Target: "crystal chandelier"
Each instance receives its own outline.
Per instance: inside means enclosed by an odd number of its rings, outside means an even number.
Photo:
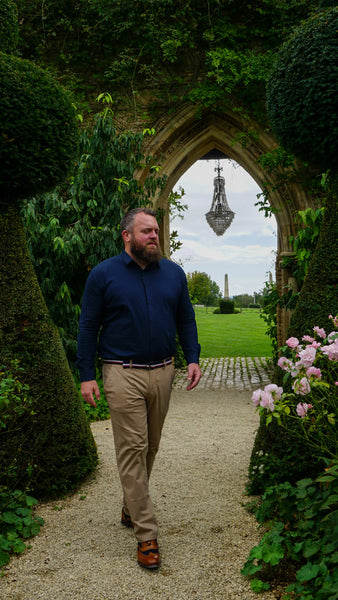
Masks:
[[[217,177],[214,178],[214,191],[212,203],[210,211],[205,216],[209,225],[218,236],[223,235],[233,221],[235,214],[229,207],[226,197],[225,190],[225,179],[220,174],[223,169],[220,165],[220,160],[218,159],[216,168],[214,169],[217,173]]]

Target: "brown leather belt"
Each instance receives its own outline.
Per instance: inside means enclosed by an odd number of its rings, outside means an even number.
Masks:
[[[147,363],[138,363],[131,360],[127,361],[119,360],[114,360],[104,359],[103,362],[105,364],[113,364],[120,365],[124,368],[154,369],[162,367],[169,365],[173,363],[173,358],[169,357],[160,361],[156,361]]]

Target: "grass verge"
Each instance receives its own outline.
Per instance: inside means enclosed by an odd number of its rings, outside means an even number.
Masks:
[[[201,357],[235,357],[239,356],[246,357],[271,357],[272,353],[272,347],[269,337],[265,334],[266,324],[260,317],[259,311],[254,309],[241,312],[237,314],[213,314],[210,309],[197,307],[195,310],[199,339],[201,346]]]

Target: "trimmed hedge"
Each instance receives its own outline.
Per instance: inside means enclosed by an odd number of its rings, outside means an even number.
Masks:
[[[256,495],[261,494],[270,486],[274,486],[282,482],[287,481],[293,484],[297,481],[306,477],[316,477],[325,467],[324,459],[318,456],[300,440],[298,440],[293,436],[284,430],[273,420],[268,426],[265,423],[266,416],[262,416],[260,420],[260,424],[256,435],[249,465],[249,481],[247,485],[247,493]]]
[[[0,364],[24,385],[28,386],[26,394],[30,413],[24,412],[17,428],[0,430],[0,485],[18,486],[22,488],[29,483],[31,492],[40,497],[45,497],[62,494],[69,491],[79,484],[87,474],[93,470],[97,463],[96,448],[83,405],[72,377],[69,368],[56,326],[52,322],[40,290],[28,252],[23,226],[18,213],[13,207],[5,211],[0,211]],[[12,463],[15,456],[15,468],[12,473],[9,467]],[[32,470],[32,480],[27,470],[28,464]]]
[[[235,310],[235,304],[234,300],[227,299],[223,298],[224,299],[220,299],[219,303],[220,313],[223,314],[233,314]]]
[[[40,289],[29,255],[23,226],[19,213],[19,200],[50,189],[64,179],[76,149],[78,130],[74,110],[66,94],[49,75],[28,61],[0,53],[0,327],[0,357],[1,377],[5,385],[15,382],[13,390],[5,389],[0,434],[0,486],[24,489],[28,484],[31,492],[40,498],[63,494],[73,489],[95,468],[98,459],[95,444],[83,406],[69,368],[58,331],[51,319]],[[15,390],[24,390],[22,399]]]
[[[17,6],[13,0],[1,0],[0,9],[0,52],[4,52],[9,54],[14,52],[18,43],[18,31]]]
[[[0,205],[5,205],[54,188],[65,176],[71,163],[71,159],[75,151],[78,133],[75,111],[66,93],[53,79],[50,75],[30,62],[16,57],[0,53],[0,170]]]
[[[302,288],[294,311],[292,315],[288,336],[300,337],[305,334],[313,335],[313,326],[324,328],[328,333],[332,328],[332,324],[328,318],[331,313],[335,317],[338,313],[338,182],[336,181],[332,192],[326,202],[324,215],[318,243],[310,263],[306,278]]]
[[[336,167],[337,159],[338,121],[337,101],[338,93],[338,54],[337,50],[338,8],[334,7],[315,14],[300,26],[280,49],[267,86],[267,108],[273,131],[285,149],[304,161],[323,171]]]

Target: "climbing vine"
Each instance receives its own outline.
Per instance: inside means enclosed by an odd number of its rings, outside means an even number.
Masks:
[[[222,106],[230,101],[233,94],[253,113],[265,114],[264,97],[264,83],[270,70],[275,51],[297,23],[307,17],[317,4],[315,0],[258,0],[254,3],[231,0],[126,0],[71,0],[17,0],[20,27],[20,50],[24,55],[56,68],[59,74],[78,93],[82,89],[88,99],[92,89],[102,89],[104,85],[114,91],[114,99],[142,104],[145,89],[151,90],[154,104],[165,101],[170,107],[185,99],[208,106]]]

